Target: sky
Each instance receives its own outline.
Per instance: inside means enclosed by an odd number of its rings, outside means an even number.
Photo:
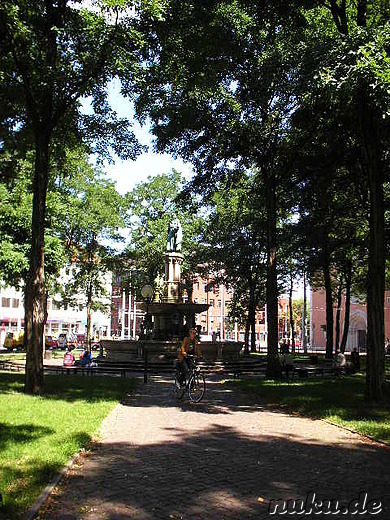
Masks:
[[[137,183],[146,181],[147,177],[171,172],[172,168],[180,172],[188,179],[192,176],[192,168],[189,163],[185,163],[180,159],[174,159],[170,154],[158,154],[153,151],[152,147],[153,143],[152,136],[148,125],[142,126],[136,121],[133,128],[135,133],[141,144],[149,146],[149,151],[140,155],[135,161],[130,160],[124,161],[117,158],[114,164],[104,164],[104,170],[109,177],[116,182],[117,191],[122,195],[132,190]],[[120,117],[129,117],[129,114],[133,114],[133,109],[131,103],[120,94],[120,86],[118,81],[113,81],[109,88],[109,102],[112,108],[117,112]]]

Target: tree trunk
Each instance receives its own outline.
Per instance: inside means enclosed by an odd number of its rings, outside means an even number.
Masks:
[[[267,341],[267,362],[266,377],[273,379],[280,377],[280,366],[278,348],[278,295],[277,272],[277,227],[276,204],[276,189],[274,176],[265,174],[264,177],[266,192],[267,226],[267,271],[266,292],[267,314],[267,328],[268,332]]]
[[[351,293],[352,271],[352,263],[350,260],[347,262],[346,277],[346,287],[345,304],[345,308],[344,323],[342,340],[340,346],[340,352],[345,353],[346,345],[349,331],[350,313]]]
[[[87,296],[87,326],[86,345],[88,350],[91,351],[92,335],[92,321],[91,317],[92,309],[92,281],[88,281]]]
[[[46,201],[49,169],[49,142],[50,138],[48,132],[41,128],[36,132],[34,189],[33,200],[32,225],[32,238],[30,256],[30,267],[25,290],[25,334],[26,356],[25,381],[25,393],[38,394],[43,393],[44,387],[43,360],[43,338],[45,319],[45,302],[46,298],[44,268],[44,240]]]
[[[369,260],[367,282],[367,363],[365,396],[369,401],[377,402],[382,399],[385,379],[384,318],[385,268],[384,237],[384,201],[383,184],[384,180],[381,165],[379,145],[380,145],[380,138],[377,127],[376,115],[370,106],[365,91],[361,88],[359,98],[360,127],[363,144],[363,150],[368,176],[370,202],[369,225]]]
[[[326,350],[325,357],[328,359],[332,359],[333,355],[333,329],[334,325],[333,312],[333,302],[330,271],[328,259],[326,258],[323,268],[324,278],[325,283],[326,301]]]
[[[293,312],[293,280],[292,271],[290,274],[290,280],[289,301],[289,316],[290,320],[291,342],[291,348],[293,353],[295,353],[295,324]]]
[[[303,349],[305,354],[307,354],[307,302],[306,285],[306,281],[305,274],[304,272],[303,281],[303,303],[302,324],[302,331]]]
[[[252,352],[256,352],[256,332],[255,328],[256,322],[256,306],[255,289],[251,290],[250,305],[250,313],[249,315],[250,319],[251,341],[250,351]]]
[[[337,295],[337,301],[336,320],[335,341],[335,353],[336,355],[339,351],[340,347],[340,320],[341,316],[342,294],[342,290],[343,286],[342,281],[342,277],[340,277],[340,278]]]
[[[247,356],[249,355],[249,342],[250,322],[250,317],[248,314],[248,316],[245,323],[244,345],[244,355]]]

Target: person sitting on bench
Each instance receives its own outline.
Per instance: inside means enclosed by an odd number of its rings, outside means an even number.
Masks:
[[[69,367],[74,365],[75,363],[75,357],[70,346],[68,348],[64,355],[63,364],[64,367]]]
[[[76,365],[81,366],[93,366],[93,359],[91,353],[88,349],[85,349],[81,357],[76,363]]]
[[[289,379],[289,375],[291,371],[292,371],[294,366],[294,362],[292,357],[288,349],[282,356],[281,358],[281,362],[282,372],[285,372],[285,375],[286,379]]]

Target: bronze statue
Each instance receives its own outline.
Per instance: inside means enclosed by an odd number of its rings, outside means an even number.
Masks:
[[[174,216],[174,219],[169,223],[168,227],[167,250],[169,252],[173,251],[179,252],[181,251],[182,235],[182,228],[180,222],[176,216]]]

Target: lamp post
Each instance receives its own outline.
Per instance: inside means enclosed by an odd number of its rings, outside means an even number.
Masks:
[[[144,321],[145,322],[144,331],[145,339],[149,339],[149,335],[152,327],[151,326],[149,314],[149,305],[152,300],[153,296],[153,287],[148,284],[143,286],[141,290],[141,294],[145,301],[147,306],[146,315]],[[148,353],[147,342],[144,346],[144,383],[147,383],[148,365]]]
[[[148,335],[150,323],[149,308],[149,304],[151,303],[153,296],[153,287],[148,284],[143,286],[141,290],[141,294],[146,303],[147,309],[146,308],[145,323],[145,327]]]

